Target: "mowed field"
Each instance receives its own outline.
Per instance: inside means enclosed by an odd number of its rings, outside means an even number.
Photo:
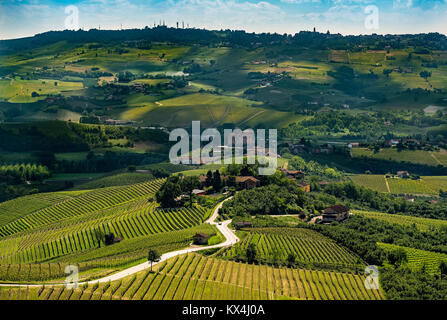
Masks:
[[[386,251],[391,251],[399,249],[403,249],[406,253],[408,262],[405,264],[410,268],[414,270],[419,270],[425,267],[427,272],[434,274],[440,274],[440,265],[442,261],[447,262],[447,254],[433,252],[400,246],[395,245],[391,244],[379,243],[377,244]]]
[[[28,80],[13,79],[9,80],[0,80],[0,98],[4,99],[7,101],[17,103],[25,103],[34,102],[39,100],[45,98],[45,95],[52,94],[58,94],[62,92],[69,91],[82,90],[83,86],[82,82],[71,82],[47,79],[33,80]],[[44,97],[32,97],[32,92],[34,92]]]
[[[176,125],[184,127],[190,126],[192,121],[201,121],[204,126],[217,126],[230,123],[240,126],[254,126],[260,124],[267,126],[280,127],[287,125],[292,122],[300,119],[302,117],[286,112],[282,112],[261,108],[261,103],[237,97],[204,93],[193,93],[177,97],[155,101],[154,97],[148,97],[132,98],[131,103],[131,107],[124,111],[118,116],[122,119],[140,121],[149,124],[157,123],[169,127]]]
[[[16,299],[45,300],[109,300],[114,299],[127,300],[131,299],[138,300],[257,300],[284,299],[327,300],[376,300],[385,298],[380,290],[366,290],[364,285],[365,277],[348,273],[342,273],[301,269],[277,268],[264,265],[251,265],[206,257],[195,254],[190,254],[176,257],[157,267],[155,272],[145,271],[119,281],[102,284],[84,285],[75,290],[67,289],[63,286],[47,286],[38,288],[4,289],[0,290],[2,300]]]
[[[377,212],[354,210],[353,213],[356,214],[361,215],[367,218],[371,218],[376,219],[390,223],[397,224],[409,227],[415,225],[419,230],[423,231],[427,231],[432,228],[447,228],[447,220],[442,220],[425,218],[395,214],[392,214]]]
[[[352,267],[361,266],[362,262],[360,258],[346,249],[340,246],[332,240],[312,230],[299,228],[255,228],[246,230],[250,232],[244,240],[237,245],[230,248],[222,254],[223,257],[230,258],[237,258],[240,252],[245,252],[249,244],[254,243],[257,249],[257,259],[265,263],[281,263],[286,264],[287,255],[291,253],[295,254],[297,262],[303,265],[334,267]]]
[[[397,148],[388,148],[382,149],[376,153],[372,150],[364,148],[352,148],[352,155],[356,158],[361,157],[365,157],[377,159],[393,161],[400,162],[408,162],[430,166],[447,165],[447,158],[445,153],[441,151],[437,152],[432,152],[421,150],[406,150],[398,151]]]
[[[365,175],[364,174],[351,176],[350,178],[355,184],[380,192],[396,194],[404,194],[439,195],[440,190],[447,190],[447,176],[423,176],[418,180],[395,178],[387,178],[383,175]]]

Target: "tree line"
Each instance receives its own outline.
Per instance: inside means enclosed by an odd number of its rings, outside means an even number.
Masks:
[[[41,165],[33,164],[13,164],[9,165],[0,165],[0,181],[11,183],[21,183],[25,181],[41,181],[51,176],[51,174],[47,167]]]

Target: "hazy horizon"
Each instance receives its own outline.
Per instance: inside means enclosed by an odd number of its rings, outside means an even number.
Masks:
[[[73,13],[71,8],[75,7],[78,15],[76,27],[86,30],[92,29],[113,30],[142,28],[165,22],[168,27],[177,27],[177,21],[181,27],[183,21],[186,27],[214,30],[228,29],[259,33],[265,32],[284,34],[294,34],[300,31],[316,29],[320,32],[340,33],[344,35],[391,34],[414,34],[434,32],[447,34],[447,25],[445,18],[447,14],[447,0],[272,0],[170,0],[166,1],[156,0],[64,0],[60,1],[46,0],[42,1],[32,0],[3,0],[0,4],[0,40],[28,37],[50,31],[61,31],[67,29],[67,20]],[[373,19],[373,24],[368,26],[367,19]]]
[[[7,40],[17,40],[27,38],[31,38],[35,36],[49,32],[57,32],[68,31],[66,30],[48,30],[41,33],[37,33],[33,35],[16,38],[12,38],[0,39],[0,41]],[[402,35],[412,35],[432,33],[438,33],[447,36],[447,34],[435,31],[431,32],[411,33],[392,33],[394,34],[389,33],[383,34],[377,33],[377,35],[384,35],[382,36],[391,35],[397,36]],[[249,33],[247,30],[239,29],[212,29],[202,28],[199,30],[215,31],[223,31],[227,30],[236,31],[243,31]],[[118,31],[135,30],[135,29],[139,30],[143,30],[145,28],[131,28],[125,29],[123,26],[123,29],[102,29],[99,31]],[[373,34],[346,34],[331,32],[331,34],[340,34],[345,37],[354,36],[358,36],[371,35]],[[269,34],[273,34],[276,32],[255,32],[255,34],[259,34],[264,33]],[[302,31],[314,31],[312,30],[299,30],[294,33],[288,35],[293,35]],[[86,30],[81,28],[82,31],[87,32],[91,30],[99,30],[96,28]],[[316,30],[316,32],[321,33],[327,33],[320,30]],[[198,30],[200,29],[191,27],[190,30]],[[173,26],[166,26],[169,28],[176,28]],[[149,28],[153,28],[153,26],[149,26]],[[74,30],[67,30],[70,31],[76,31]],[[284,33],[279,33],[282,34]]]

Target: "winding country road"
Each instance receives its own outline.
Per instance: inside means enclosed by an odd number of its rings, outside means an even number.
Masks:
[[[209,249],[228,247],[236,243],[240,240],[228,226],[232,222],[229,220],[219,223],[215,221],[218,216],[218,211],[222,206],[224,202],[231,199],[233,197],[230,197],[220,203],[216,207],[212,215],[206,222],[217,227],[217,228],[227,240],[225,242],[214,245],[201,247],[187,248],[180,250],[170,252],[163,254],[158,262],[152,264],[154,265],[158,264],[178,255]],[[121,271],[117,273],[98,279],[86,282],[79,282],[78,285],[82,285],[86,283],[90,284],[101,283],[105,283],[111,281],[116,281],[144,270],[152,268],[150,262],[145,262]],[[0,282],[0,287],[37,287],[45,284],[21,284],[7,283],[1,284]],[[65,283],[48,283],[47,285],[51,285],[58,286],[65,285]]]

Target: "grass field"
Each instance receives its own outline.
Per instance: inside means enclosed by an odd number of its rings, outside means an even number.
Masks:
[[[235,258],[244,253],[249,244],[254,243],[257,249],[257,260],[266,263],[277,263],[286,264],[287,254],[292,253],[296,255],[296,261],[302,265],[334,267],[355,267],[363,264],[361,259],[344,248],[338,245],[330,239],[312,230],[296,228],[257,228],[249,229],[250,233],[242,242],[226,251],[221,255],[227,258]]]
[[[406,264],[408,267],[414,270],[420,270],[424,265],[428,273],[435,273],[439,274],[440,270],[439,268],[441,261],[447,262],[447,254],[438,253],[405,247],[390,244],[378,243],[379,246],[387,251],[390,251],[398,249],[402,249],[406,252],[408,261]]]
[[[395,148],[388,148],[382,149],[376,153],[372,150],[364,148],[353,148],[352,153],[353,157],[360,157],[364,156],[370,158],[386,160],[394,161],[399,162],[408,162],[417,164],[421,164],[431,166],[437,166],[440,164],[438,156],[443,160],[443,154],[440,152],[431,152],[420,150],[413,150],[415,151],[407,150],[399,151]],[[447,163],[441,162],[442,164],[447,165]],[[433,158],[432,154],[435,156]]]
[[[83,88],[82,82],[70,82],[47,79],[33,80],[26,80],[12,79],[10,80],[0,80],[0,97],[10,102],[19,103],[25,103],[34,102],[39,100],[45,98],[45,95],[52,94],[57,94],[66,91],[70,91],[79,90]],[[43,97],[32,97],[32,92],[34,92]]]
[[[350,177],[351,180],[356,184],[376,191],[381,192],[389,192],[386,185],[386,180],[385,176],[381,175],[374,175],[358,174],[360,175],[355,175]]]
[[[439,189],[432,188],[430,184],[430,180],[423,178],[419,180],[415,180],[394,178],[387,179],[391,193],[396,194],[416,194],[439,195]]]
[[[82,286],[75,290],[49,286],[37,288],[21,289],[0,289],[1,300],[21,299],[38,300],[109,300],[114,299],[129,300],[253,300],[290,299],[315,300],[375,300],[385,298],[380,290],[366,290],[364,284],[365,277],[354,274],[271,267],[263,265],[251,265],[204,257],[196,254],[189,254],[174,258],[156,268],[156,272],[152,273],[148,271],[142,272],[115,282]]]
[[[440,190],[447,190],[447,176],[423,176],[418,180],[395,178],[387,178],[383,175],[365,175],[364,174],[351,176],[350,178],[355,184],[380,192],[396,194],[404,194],[439,195]]]
[[[357,214],[364,216],[368,218],[372,218],[394,224],[397,224],[405,226],[410,226],[414,225],[422,231],[427,231],[431,228],[447,228],[447,220],[443,220],[424,218],[409,216],[394,214],[390,214],[377,212],[361,211],[356,210],[352,213]]]

